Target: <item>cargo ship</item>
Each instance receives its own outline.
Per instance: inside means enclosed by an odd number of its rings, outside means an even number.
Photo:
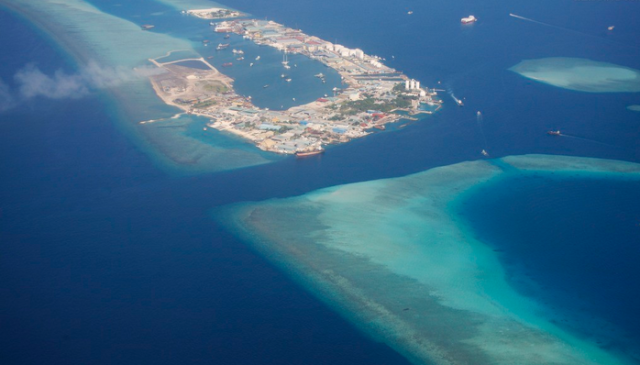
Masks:
[[[324,153],[324,149],[321,147],[319,147],[319,148],[315,150],[305,151],[298,151],[294,154],[299,158],[306,157],[317,155]]]
[[[555,131],[547,131],[547,134],[553,136],[561,136],[561,131],[557,130]]]
[[[461,23],[463,24],[467,24],[476,22],[478,20],[473,15],[469,15],[468,17],[461,18]]]
[[[216,49],[219,50],[225,49],[229,47],[229,46],[228,42],[227,44],[224,44],[220,43],[217,47]]]

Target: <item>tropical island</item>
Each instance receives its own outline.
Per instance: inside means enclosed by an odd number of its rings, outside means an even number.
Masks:
[[[240,12],[224,8],[209,8],[205,9],[201,9],[187,10],[182,12],[184,13],[195,16],[199,18],[206,19],[218,19],[233,18],[243,16],[244,14]]]
[[[402,73],[384,65],[380,57],[367,55],[361,49],[350,49],[338,44],[334,44],[271,21],[255,20],[235,20],[218,23],[214,31],[218,33],[235,33],[260,45],[271,46],[283,52],[282,71],[292,68],[286,58],[287,54],[300,54],[318,61],[340,73],[345,88],[333,88],[333,95],[326,95],[312,102],[283,110],[271,110],[258,108],[252,103],[251,98],[239,95],[233,90],[233,79],[221,73],[203,58],[184,59],[168,62],[160,62],[166,56],[149,60],[165,71],[150,78],[156,92],[167,104],[175,106],[187,113],[203,116],[211,119],[208,127],[232,133],[251,141],[262,150],[284,154],[309,154],[322,152],[324,145],[342,143],[385,129],[385,125],[403,119],[415,119],[414,115],[422,113],[430,114],[442,105],[435,91],[420,87],[419,81],[410,79]],[[228,44],[218,44],[218,50],[227,52]],[[239,59],[244,59],[242,50],[233,51]],[[321,73],[314,76],[323,81],[325,76]],[[290,81],[283,72],[283,80]],[[232,63],[222,65],[231,67]]]

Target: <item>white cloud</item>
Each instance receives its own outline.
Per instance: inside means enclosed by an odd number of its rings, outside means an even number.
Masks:
[[[76,73],[69,74],[61,70],[56,71],[51,75],[44,74],[35,64],[29,64],[17,72],[14,77],[20,98],[24,100],[36,97],[42,97],[54,99],[80,98],[87,95],[93,90],[115,87],[134,80],[151,76],[165,71],[152,67],[144,67],[136,69],[105,67],[95,62],[90,62]]]

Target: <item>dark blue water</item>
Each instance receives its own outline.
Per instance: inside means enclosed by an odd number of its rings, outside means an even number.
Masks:
[[[454,107],[451,101],[435,116],[390,133],[381,133],[334,148],[319,158],[303,160],[288,159],[269,165],[199,177],[167,177],[112,126],[113,105],[103,96],[56,102],[36,98],[0,115],[0,296],[0,364],[161,363],[290,364],[403,363],[404,359],[384,346],[371,342],[208,219],[207,210],[226,203],[295,195],[331,185],[402,175],[437,166],[478,158],[483,147],[494,156],[527,153],[567,154],[640,161],[638,114],[625,110],[628,104],[640,104],[639,94],[586,94],[554,88],[527,80],[505,70],[523,59],[554,56],[587,58],[640,68],[639,51],[640,24],[635,19],[640,2],[541,1],[537,2],[465,1],[435,2],[346,1],[237,0],[228,5],[301,29],[310,34],[388,58],[388,63],[427,85],[449,90],[465,100],[465,108]],[[36,62],[48,74],[61,67],[70,71],[76,67],[48,45],[49,39],[2,12],[0,43],[0,78],[10,83],[15,72],[29,62]],[[210,31],[207,24],[170,12],[151,18],[151,12],[167,12],[168,8],[149,1],[131,1],[118,7],[96,0],[98,6],[122,17],[156,25],[153,30],[200,42]],[[527,274],[567,302],[584,290],[577,284],[575,291],[563,296],[564,280],[553,281],[538,267],[531,266]],[[519,21],[506,16],[510,12],[569,28],[565,30]],[[601,305],[591,304],[583,310],[616,323]],[[548,138],[544,131],[556,129],[585,139]],[[472,13],[482,20],[470,27],[461,27],[458,19]],[[618,242],[632,242],[636,231],[620,229]],[[554,231],[569,241],[575,225],[565,232],[562,224]],[[592,277],[583,265],[575,264],[576,277]],[[499,232],[484,232],[487,241],[502,242]],[[547,245],[548,257],[566,246]],[[591,260],[597,260],[599,251],[581,251]],[[580,237],[597,247],[597,235]],[[615,23],[615,33],[609,36],[602,30]],[[477,109],[485,115],[481,126],[476,121]],[[624,277],[617,279],[621,287],[632,282]],[[602,204],[601,208],[611,213],[612,205]],[[522,252],[513,250],[512,263]],[[569,204],[564,209],[577,214]]]
[[[384,345],[372,342],[229,235],[216,228],[206,213],[215,203],[211,195],[240,195],[247,185],[213,187],[211,178],[176,180],[161,173],[115,129],[107,111],[109,104],[98,95],[74,101],[30,100],[0,115],[0,293],[0,364],[254,364],[258,363],[299,364],[405,363],[404,359]],[[0,37],[1,78],[12,85],[12,75],[27,62],[37,60],[47,72],[61,68],[71,72],[75,68],[34,31],[7,14],[0,11],[2,29],[15,37]]]
[[[481,240],[494,247],[510,273],[510,282],[523,293],[543,302],[552,313],[552,318],[560,324],[579,331],[613,347],[633,346],[636,352],[640,345],[640,318],[636,315],[640,304],[638,285],[640,278],[640,208],[640,180],[606,179],[602,177],[556,176],[548,174],[526,174],[503,178],[475,190],[459,209]],[[607,321],[598,323],[594,317]]]

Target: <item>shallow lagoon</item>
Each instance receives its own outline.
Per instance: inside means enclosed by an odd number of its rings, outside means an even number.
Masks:
[[[235,205],[218,212],[217,217],[257,249],[372,336],[384,341],[417,363],[496,363],[565,364],[626,363],[619,355],[603,349],[593,340],[575,334],[551,321],[542,305],[514,290],[506,280],[506,272],[492,248],[477,240],[473,231],[458,214],[454,206],[476,187],[505,175],[531,172],[633,179],[640,182],[640,165],[625,162],[568,157],[531,155],[505,158],[491,162],[477,161],[437,168],[405,177],[332,187],[293,198]]]
[[[587,92],[640,92],[640,71],[630,68],[609,63],[592,61],[587,59],[558,57],[556,58],[548,58],[525,60],[510,68],[510,70],[530,79],[551,85],[571,90]]]

